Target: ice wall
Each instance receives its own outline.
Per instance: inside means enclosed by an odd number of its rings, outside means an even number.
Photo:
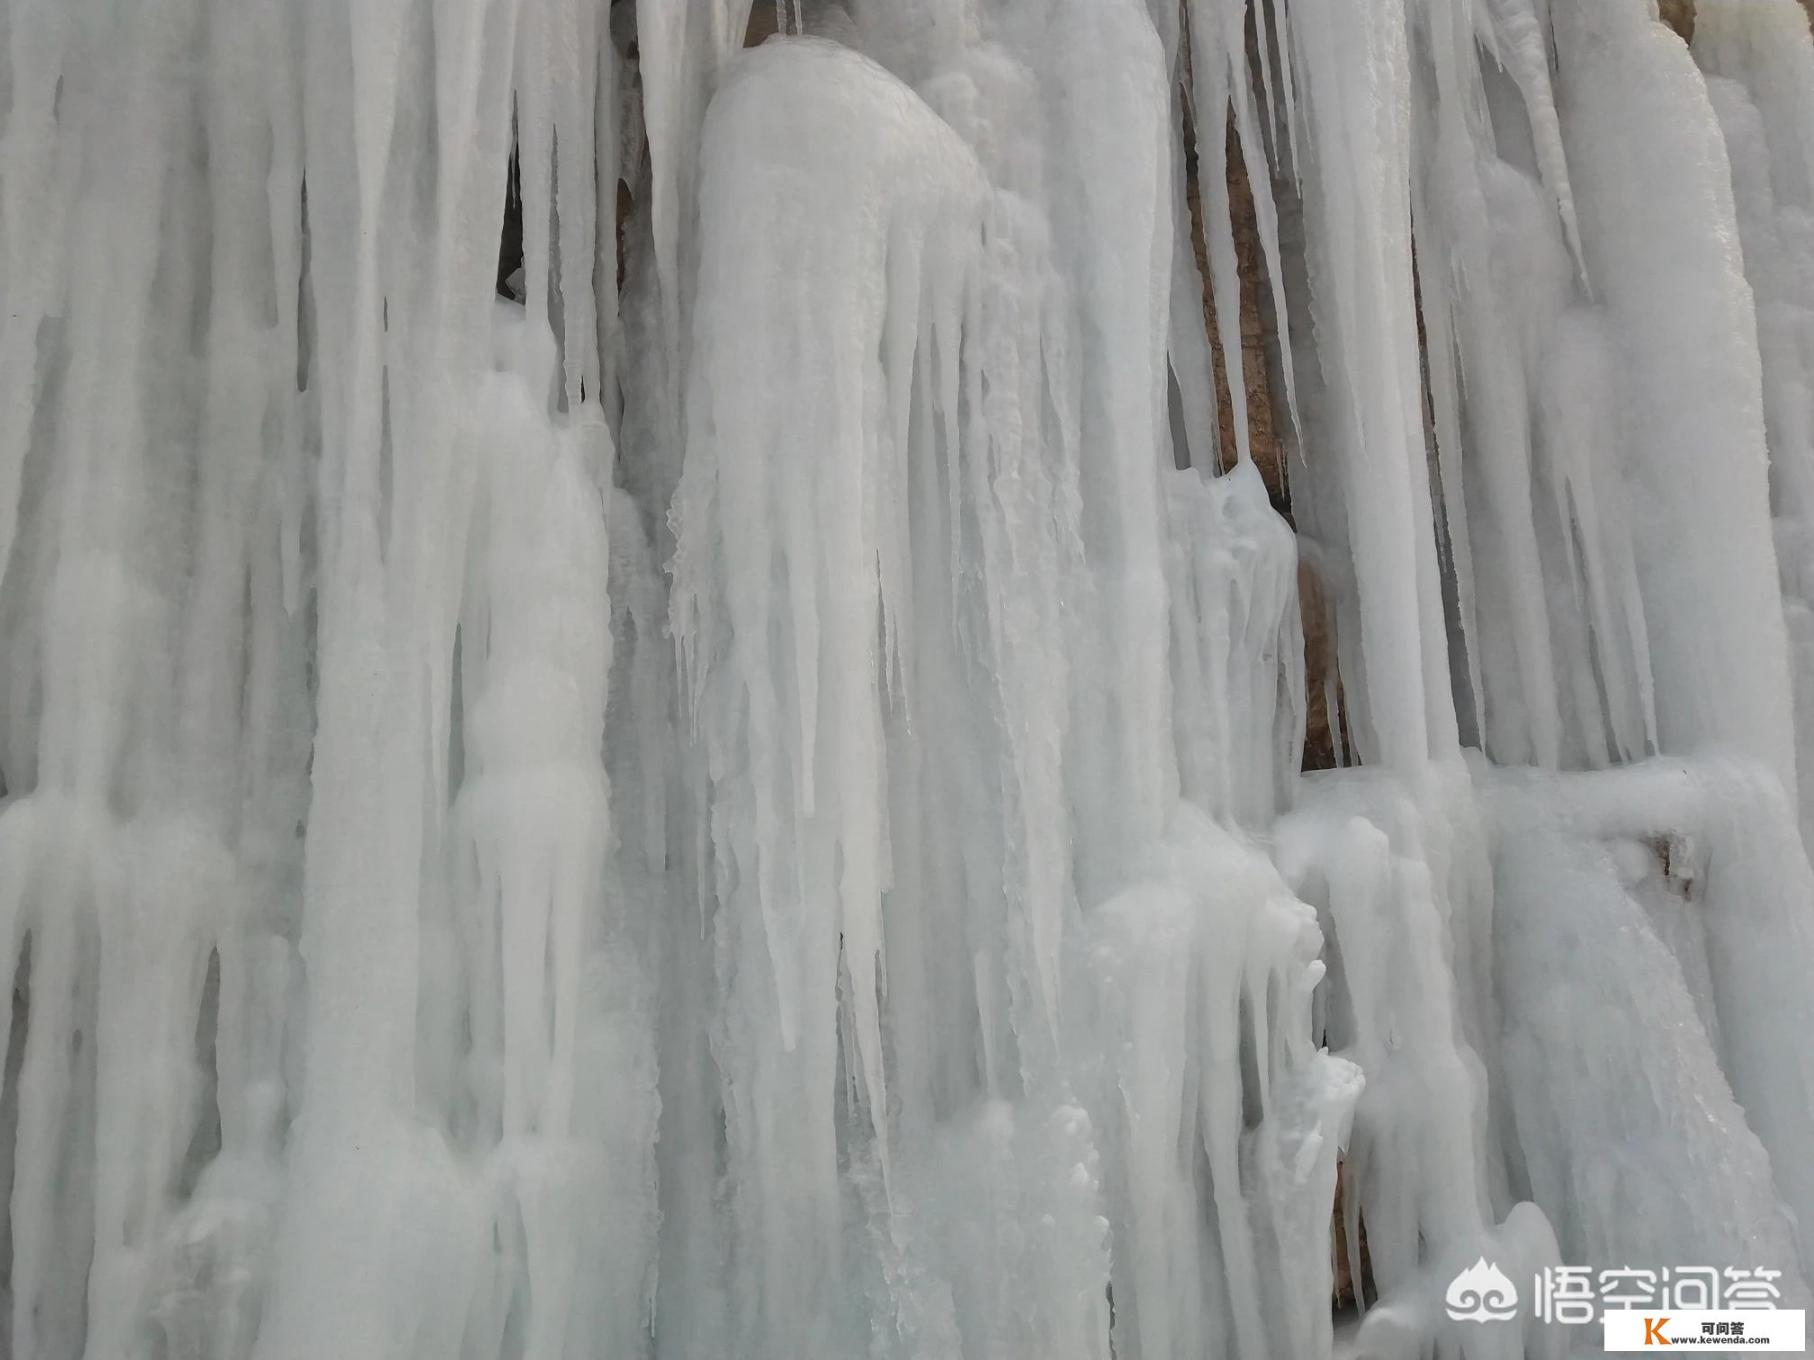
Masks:
[[[1444,1311],[1448,1281],[1483,1257],[1522,1282],[1547,1264],[1770,1267],[1796,1306],[1814,1269],[1814,888],[1805,775],[1814,738],[1814,39],[1796,0],[1699,0],[1692,49],[1631,0],[0,0],[0,977],[0,1353],[32,1360],[838,1360],[1561,1356],[1581,1340],[1530,1315],[1484,1327]],[[1268,299],[1285,468],[1265,466],[1240,364],[1244,290]],[[1355,767],[1300,773],[1312,688]],[[1329,674],[1307,674],[1301,594],[1328,602]],[[1351,1283],[1336,1318],[1333,1219]],[[779,37],[741,52],[753,11]]]

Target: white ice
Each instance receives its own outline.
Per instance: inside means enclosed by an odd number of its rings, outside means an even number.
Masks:
[[[1598,1343],[1557,1324],[1455,1320],[1446,1286],[1482,1258],[1522,1282],[1549,1265],[1769,1268],[1798,1308],[1814,1279],[1814,310],[1814,38],[1797,0],[1697,0],[1691,47],[1634,0],[0,0],[0,977],[0,1355],[39,1360],[1243,1360],[1558,1357]],[[1334,1221],[1353,1286],[1337,1318]],[[1251,296],[1271,311],[1253,371]]]

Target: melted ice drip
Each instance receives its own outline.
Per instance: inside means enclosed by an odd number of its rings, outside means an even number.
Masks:
[[[41,1360],[847,1360],[850,1356],[1156,1360],[1563,1355],[1572,1338],[1532,1317],[1483,1326],[1444,1307],[1458,1275],[1526,1281],[1547,1264],[1770,1267],[1796,1307],[1814,1270],[1814,868],[1814,41],[1797,0],[1699,0],[1691,50],[1640,0],[140,0],[0,0],[0,975],[14,980],[0,1023],[0,1353]],[[1241,356],[1254,283],[1277,321],[1267,366],[1290,477],[1267,476],[1246,373],[1217,391],[1211,355]],[[1328,673],[1305,674],[1305,563],[1328,604]],[[1358,767],[1300,775],[1312,702]],[[493,294],[509,182],[521,207],[521,274]],[[1337,1192],[1356,1315],[1331,1318]],[[1252,197],[1244,265],[1230,150]],[[778,38],[741,53],[755,5]]]

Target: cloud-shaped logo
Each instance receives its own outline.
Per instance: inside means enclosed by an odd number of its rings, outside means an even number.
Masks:
[[[1455,1320],[1483,1322],[1509,1320],[1517,1314],[1518,1294],[1513,1283],[1499,1268],[1482,1257],[1456,1277],[1448,1287],[1444,1297],[1448,1315]]]

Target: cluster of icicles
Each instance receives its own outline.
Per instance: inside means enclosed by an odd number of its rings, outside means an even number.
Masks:
[[[1806,1306],[1814,1263],[1814,791],[1814,613],[1814,43],[1798,0],[1699,0],[1691,47],[1635,0],[786,0],[775,39],[746,51],[747,0],[0,0],[0,979],[0,1354],[38,1360],[1268,1360],[1558,1357],[1583,1340],[1563,1327],[1450,1321],[1443,1287],[1482,1256],[1517,1281],[1549,1263],[1777,1268],[1785,1306]],[[1294,523],[1277,514],[1249,452],[1246,383],[1214,384],[1212,352],[1243,353],[1228,154],[1237,147],[1254,195]],[[493,282],[512,155],[520,167],[523,271],[511,298]],[[1316,572],[1335,663],[1305,676],[1299,559]],[[1310,707],[1330,708],[1346,768],[1299,775]],[[1338,1187],[1359,1307],[1333,1322],[1331,1217]],[[1186,169],[1195,165],[1214,313],[1206,326]]]

